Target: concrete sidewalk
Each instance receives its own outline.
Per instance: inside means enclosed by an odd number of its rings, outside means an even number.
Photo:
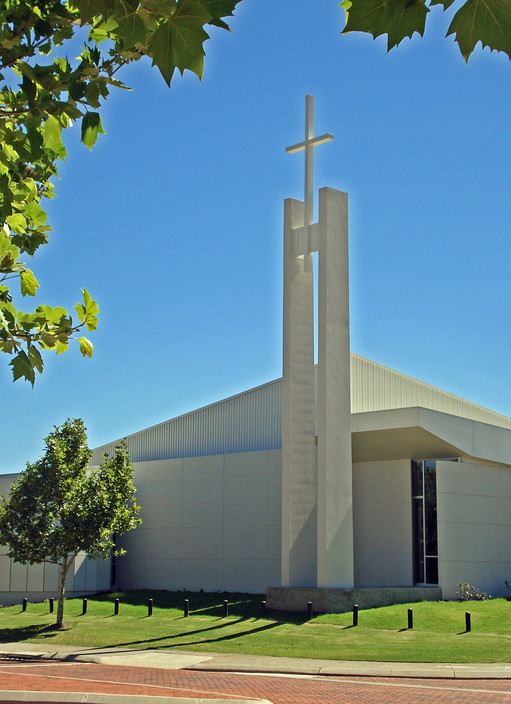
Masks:
[[[36,659],[99,663],[106,665],[115,665],[169,669],[182,669],[224,672],[272,674],[292,674],[332,676],[350,676],[469,679],[511,679],[511,663],[478,664],[378,662],[304,659],[234,654],[205,653],[165,650],[136,650],[132,649],[61,646],[50,649],[38,644],[28,643],[0,643],[0,657],[23,657]]]

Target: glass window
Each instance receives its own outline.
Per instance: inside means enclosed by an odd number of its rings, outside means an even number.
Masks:
[[[425,460],[423,461],[412,461],[411,465],[412,479],[412,504],[414,579],[416,584],[438,584],[438,550],[437,525],[436,460]]]
[[[412,496],[423,496],[423,483],[422,468],[423,462],[412,461]]]
[[[423,583],[425,578],[424,571],[424,549],[423,528],[424,524],[423,517],[423,503],[422,498],[414,498],[412,506],[413,508],[413,532],[414,554],[414,581],[417,583]]]
[[[425,526],[425,549],[426,555],[437,556],[438,552],[437,543],[437,505],[436,482],[436,463],[432,462],[424,462],[424,504]]]
[[[426,557],[426,583],[431,584],[438,584],[438,557]]]

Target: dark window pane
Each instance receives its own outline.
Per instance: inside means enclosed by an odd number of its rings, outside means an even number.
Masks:
[[[438,584],[438,557],[426,557],[426,583],[431,584]]]
[[[424,570],[424,548],[423,525],[423,503],[422,499],[414,499],[412,504],[413,512],[413,534],[414,556],[414,579],[415,583],[422,583],[425,581]]]
[[[425,510],[425,541],[426,545],[425,549],[426,555],[434,556],[438,554],[437,527],[437,505],[436,482],[436,462],[424,462],[424,476],[425,492],[424,496]]]
[[[422,464],[422,461],[412,461],[412,496],[422,496],[423,494]]]

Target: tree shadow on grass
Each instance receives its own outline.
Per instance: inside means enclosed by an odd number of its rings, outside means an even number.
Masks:
[[[24,626],[8,629],[0,629],[0,643],[23,641],[34,638],[40,639],[45,638],[51,638],[62,632],[62,629],[56,626],[56,624],[37,625]]]
[[[228,600],[230,616],[248,619],[252,618],[268,620],[301,625],[309,620],[305,612],[293,612],[275,611],[269,609],[262,615],[262,602],[264,595],[257,595],[245,593],[217,592],[195,592],[183,591],[175,592],[163,590],[135,590],[124,592],[107,592],[88,596],[89,602],[113,603],[116,598],[120,599],[121,609],[124,604],[132,606],[147,606],[149,598],[153,599],[153,609],[172,609],[183,611],[185,598],[189,601],[189,616],[214,616],[223,619],[223,601]],[[144,615],[140,619],[148,617]]]
[[[97,594],[88,598],[90,602],[95,601],[113,604],[115,598],[119,598],[121,605],[125,604],[133,606],[147,606],[149,598],[153,599],[153,609],[168,609],[183,610],[185,598],[189,601],[190,616],[195,615],[214,616],[223,617],[223,601],[228,600],[230,615],[248,618],[257,618],[261,616],[261,606],[264,595],[258,595],[243,593],[219,592],[190,592],[186,591],[174,592],[162,590],[136,590],[132,591]]]
[[[139,646],[150,643],[152,644],[164,641],[170,644],[162,645],[151,645],[151,649],[166,649],[171,647],[171,640],[183,638],[212,630],[216,630],[219,626],[215,626],[179,634],[163,636],[155,638],[120,643],[116,643],[101,647],[124,647]],[[272,629],[279,625],[276,621],[272,623],[241,632],[237,632],[233,634],[224,635],[213,638],[191,641],[180,644],[187,647],[195,645],[218,642],[236,639],[248,635]],[[238,619],[237,621],[226,623],[222,627],[235,624],[245,619]]]

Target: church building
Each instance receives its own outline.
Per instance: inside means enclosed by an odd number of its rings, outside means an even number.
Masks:
[[[305,151],[305,201],[286,199],[284,209],[283,378],[127,436],[143,524],[118,540],[127,553],[116,561],[113,570],[83,558],[78,563],[68,591],[81,594],[107,588],[227,591],[266,593],[269,607],[302,610],[312,600],[315,610],[347,610],[356,602],[362,608],[391,603],[455,597],[457,585],[464,581],[494,596],[506,595],[505,580],[511,580],[511,419],[350,352],[348,277],[348,199],[345,193],[326,187],[319,190],[319,218],[313,219],[313,155],[315,147],[334,138],[330,134],[314,137],[312,96],[307,96],[305,139],[287,152]],[[6,556],[0,556],[0,599],[7,603],[24,592],[45,597],[54,587],[41,570],[36,578],[29,568],[11,564]],[[317,330],[317,365],[315,359],[313,275],[318,276]],[[93,466],[115,446],[115,441],[93,450]]]

